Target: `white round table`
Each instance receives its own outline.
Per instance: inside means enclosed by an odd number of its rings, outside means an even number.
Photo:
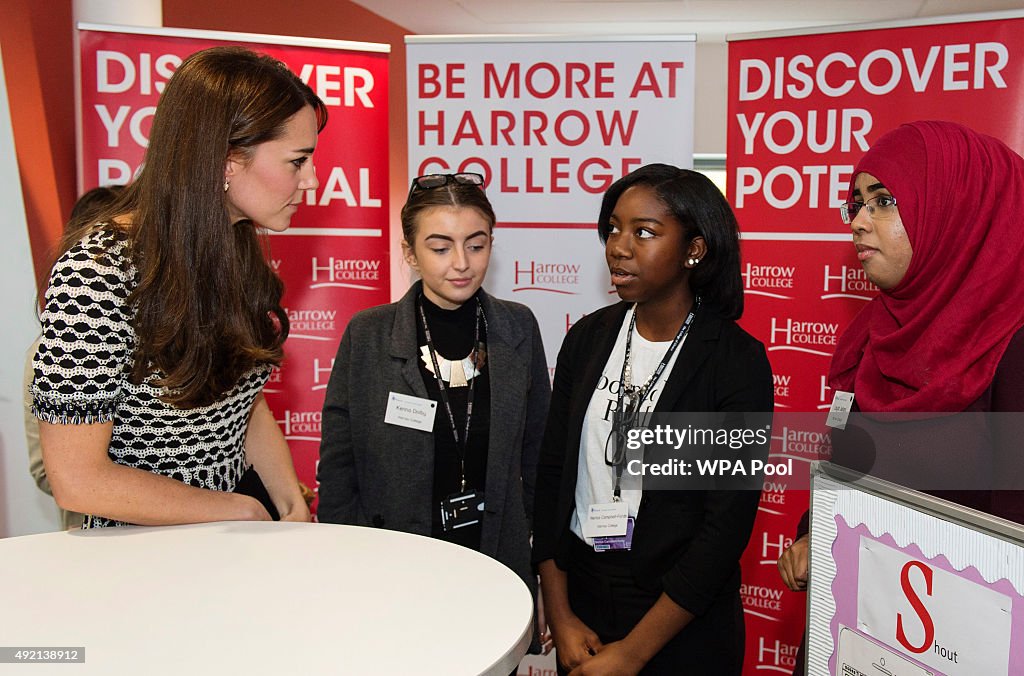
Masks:
[[[84,646],[86,660],[80,664],[0,664],[0,673],[63,674],[382,674],[507,675],[514,669],[530,645],[532,598],[519,577],[497,562],[477,552],[429,538],[383,530],[338,525],[255,522],[224,522],[176,527],[101,529],[0,539],[0,646],[47,647]]]

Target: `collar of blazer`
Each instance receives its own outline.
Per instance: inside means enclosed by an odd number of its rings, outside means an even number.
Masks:
[[[419,353],[419,347],[416,340],[417,328],[416,300],[422,289],[422,282],[417,280],[403,297],[396,303],[394,320],[389,349],[390,355],[399,358],[417,360]],[[508,308],[481,289],[480,297],[487,323],[487,338],[489,352],[493,350],[492,342],[502,341],[514,350],[526,337],[526,329],[517,322]]]
[[[719,339],[722,328],[722,319],[706,305],[697,312],[686,339],[680,347],[680,351],[672,371],[665,376],[667,380],[655,411],[664,411],[678,400],[702,365],[712,354]],[[620,302],[608,310],[600,320],[602,331],[593,356],[588,362],[585,373],[587,391],[592,391],[596,386],[613,348],[620,328],[632,303]]]

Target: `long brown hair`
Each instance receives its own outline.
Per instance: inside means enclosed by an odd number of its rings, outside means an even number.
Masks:
[[[215,47],[188,56],[167,83],[154,116],[143,169],[119,201],[96,220],[74,224],[62,242],[61,251],[67,251],[100,220],[114,220],[118,214],[131,214],[131,224],[127,227],[131,259],[137,271],[137,284],[129,299],[135,310],[134,328],[138,337],[130,379],[138,384],[157,371],[156,385],[165,389],[164,401],[184,409],[212,404],[234,387],[243,373],[260,364],[280,364],[289,321],[280,303],[284,285],[268,264],[264,242],[251,221],[230,223],[223,186],[228,156],[246,159],[257,145],[280,137],[288,119],[307,105],[315,110],[319,132],[327,121],[326,107],[313,91],[278,60],[240,47]]]

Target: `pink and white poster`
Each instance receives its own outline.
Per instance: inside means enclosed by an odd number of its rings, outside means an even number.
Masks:
[[[1024,672],[1024,528],[951,506],[950,516],[936,516],[912,502],[917,494],[908,490],[867,490],[826,477],[815,477],[813,529],[819,541],[812,545],[811,616],[816,618],[809,636],[809,673],[934,676],[1007,676]],[[1000,538],[991,534],[987,521],[1004,524]]]

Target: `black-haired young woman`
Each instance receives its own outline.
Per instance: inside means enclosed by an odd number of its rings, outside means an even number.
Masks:
[[[604,196],[598,226],[612,280],[622,301],[588,315],[573,326],[561,346],[538,473],[533,559],[539,565],[547,620],[553,636],[561,671],[576,674],[740,674],[744,639],[739,560],[752,530],[759,494],[752,490],[645,490],[620,486],[621,474],[608,461],[607,449],[619,409],[646,412],[770,412],[773,404],[772,376],[763,345],[733,323],[743,311],[737,223],[720,191],[702,174],[656,163],[640,168],[614,183]],[[620,509],[625,535],[596,539],[588,526],[591,510]]]

